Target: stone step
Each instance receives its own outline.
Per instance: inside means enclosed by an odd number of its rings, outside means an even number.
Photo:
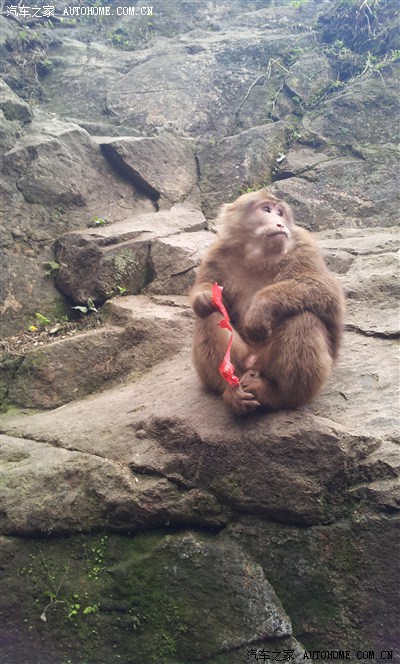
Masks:
[[[6,399],[18,406],[29,408],[54,408],[117,383],[136,379],[162,360],[169,358],[191,344],[192,315],[187,298],[169,299],[167,304],[146,296],[116,297],[105,304],[100,313],[105,326],[69,337],[57,339],[50,343],[34,348],[7,370],[3,369],[5,383],[10,382]]]

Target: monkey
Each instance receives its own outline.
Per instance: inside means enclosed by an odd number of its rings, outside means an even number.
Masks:
[[[193,363],[202,382],[206,388],[222,395],[223,400],[236,415],[244,415],[260,407],[277,410],[301,407],[315,398],[328,378],[339,351],[342,335],[345,304],[342,288],[323,260],[322,254],[310,232],[295,224],[292,212],[288,204],[272,195],[265,189],[240,195],[233,203],[223,205],[217,221],[221,224],[222,230],[201,261],[195,281],[190,293],[190,301],[195,314],[193,342]],[[212,299],[212,286],[215,281],[223,287],[222,296],[233,327],[231,358],[239,381],[239,385],[229,385],[221,376],[218,368],[224,356],[232,333],[218,325],[222,316]]]

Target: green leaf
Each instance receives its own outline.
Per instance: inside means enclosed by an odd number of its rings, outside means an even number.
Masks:
[[[88,313],[89,309],[85,306],[81,306],[77,305],[78,306],[74,306],[70,308],[75,309],[79,311],[84,314]]]
[[[35,316],[37,320],[40,325],[46,325],[51,323],[51,320],[44,316],[40,313],[39,312],[35,312]]]

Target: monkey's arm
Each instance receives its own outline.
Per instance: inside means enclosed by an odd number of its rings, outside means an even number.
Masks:
[[[206,317],[218,309],[212,299],[212,288],[215,281],[224,286],[224,276],[219,266],[221,262],[216,251],[212,249],[208,258],[203,261],[200,266],[195,283],[190,293],[191,304],[194,311],[199,317]]]
[[[327,271],[323,276],[304,277],[300,279],[288,279],[268,286],[260,290],[255,296],[246,314],[244,324],[245,334],[251,341],[258,341],[268,336],[280,321],[286,317],[307,311],[312,313],[328,324],[341,318],[344,310],[343,298],[340,286]]]
[[[195,284],[190,294],[190,299],[192,307],[197,316],[198,316],[203,318],[218,310],[212,299],[212,282],[201,282]]]

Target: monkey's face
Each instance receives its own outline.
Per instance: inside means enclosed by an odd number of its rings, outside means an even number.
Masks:
[[[265,264],[278,261],[286,254],[294,242],[293,235],[295,227],[290,208],[287,204],[276,198],[265,189],[244,194],[233,203],[223,206],[221,215],[222,227],[222,238],[232,246],[243,247],[246,255],[246,260],[262,269]]]
[[[278,200],[265,199],[254,203],[251,209],[249,210],[247,227],[250,234],[249,241],[259,244],[264,255],[285,254],[289,248],[291,243],[293,224],[289,211],[286,205]]]

